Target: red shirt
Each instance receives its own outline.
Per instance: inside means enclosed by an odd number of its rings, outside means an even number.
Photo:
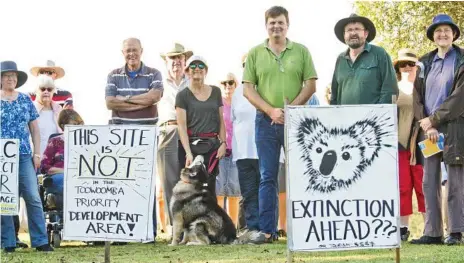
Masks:
[[[62,134],[60,135],[49,139],[48,143],[43,155],[41,163],[41,173],[46,175],[51,167],[62,168],[64,169],[64,135]]]

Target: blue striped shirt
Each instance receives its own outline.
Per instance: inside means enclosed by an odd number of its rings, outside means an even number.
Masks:
[[[148,67],[142,63],[140,72],[137,73],[133,79],[128,74],[126,66],[116,69],[109,73],[105,92],[107,97],[113,96],[114,97],[118,96],[137,95],[148,93],[152,89],[156,89],[163,90],[163,83],[161,73],[157,69]],[[111,123],[118,124],[156,124],[158,115],[156,105],[152,105],[140,110],[132,111],[121,111],[113,110]]]

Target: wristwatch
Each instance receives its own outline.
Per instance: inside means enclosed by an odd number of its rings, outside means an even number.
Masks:
[[[36,157],[40,159],[42,157],[38,154],[34,154],[34,157]]]
[[[227,148],[227,142],[220,139],[219,138],[220,144],[220,145],[225,144]]]
[[[129,102],[129,99],[133,96],[129,95],[126,95],[125,98],[126,103],[128,100]]]

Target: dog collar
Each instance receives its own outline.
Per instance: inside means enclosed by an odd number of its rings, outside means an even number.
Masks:
[[[192,183],[181,179],[181,181],[188,184],[192,184]]]

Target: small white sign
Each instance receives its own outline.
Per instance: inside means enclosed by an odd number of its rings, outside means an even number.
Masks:
[[[111,126],[66,126],[65,131],[64,231],[64,240],[101,241],[154,241],[153,220],[153,209],[155,198],[155,185],[157,142],[157,126],[131,125],[113,125]]]
[[[1,191],[0,199],[1,215],[18,215],[19,205],[19,189],[18,185],[19,161],[19,140],[15,139],[0,139],[1,154],[0,157],[1,170],[0,181],[0,193]]]
[[[287,215],[289,225],[288,234],[288,248],[294,251],[319,251],[376,248],[393,248],[400,247],[399,223],[398,148],[396,113],[396,105],[351,105],[353,106],[320,107],[316,108],[304,107],[286,107],[287,165],[287,192],[288,196]]]

